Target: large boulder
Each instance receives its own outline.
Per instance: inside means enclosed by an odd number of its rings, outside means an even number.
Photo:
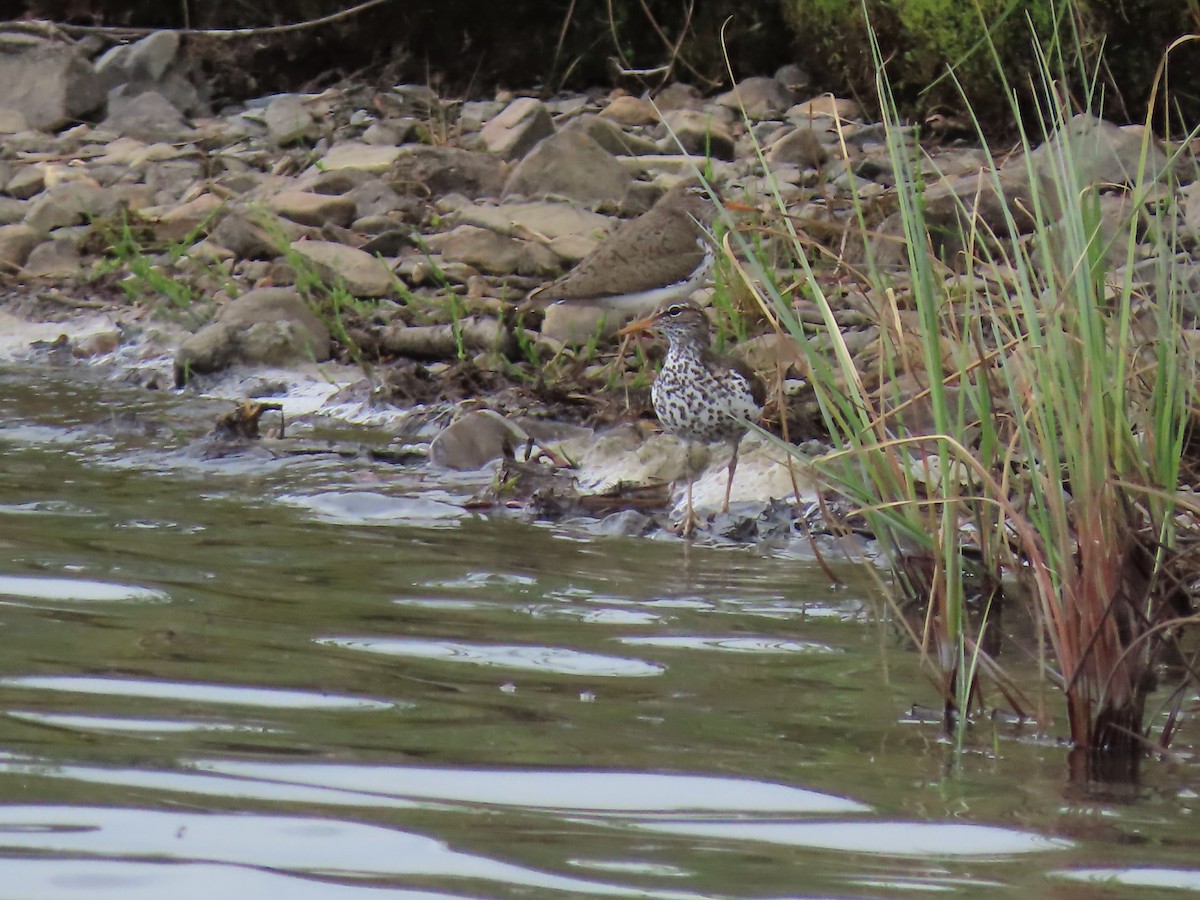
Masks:
[[[51,132],[76,121],[103,106],[105,96],[100,81],[91,65],[68,44],[51,41],[24,34],[5,34],[0,37],[0,83],[3,87],[0,106],[20,112],[30,127]]]
[[[182,385],[193,375],[217,372],[235,364],[258,364],[279,365],[299,361],[322,361],[328,359],[331,353],[329,328],[312,311],[298,292],[291,288],[266,287],[252,290],[224,307],[214,321],[184,340],[177,352],[174,366],[176,383]]]

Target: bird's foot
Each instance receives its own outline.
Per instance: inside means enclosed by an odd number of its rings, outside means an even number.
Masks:
[[[692,510],[690,508],[684,515],[680,522],[673,524],[670,529],[674,533],[686,538],[691,538],[697,527],[704,524],[704,520]]]

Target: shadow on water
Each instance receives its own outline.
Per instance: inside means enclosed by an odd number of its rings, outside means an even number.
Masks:
[[[321,457],[200,460],[179,435],[201,433],[213,408],[115,385],[57,381],[43,372],[0,374],[0,637],[6,649],[0,671],[0,896],[40,898],[285,897],[291,898],[904,896],[928,890],[965,898],[1003,895],[1143,897],[1153,888],[1199,891],[1196,760],[1183,749],[1177,766],[1148,766],[1146,782],[1119,798],[1066,793],[1064,746],[1025,730],[979,728],[959,774],[944,776],[950,754],[939,729],[905,713],[934,697],[911,655],[875,617],[864,593],[831,584],[805,560],[647,539],[593,538],[571,525],[550,527],[466,514],[461,505],[481,481],[432,481],[428,470]]]

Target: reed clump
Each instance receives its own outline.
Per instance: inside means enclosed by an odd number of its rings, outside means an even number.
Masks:
[[[946,719],[963,747],[973,713],[998,693],[1018,713],[1050,724],[1058,694],[1073,746],[1073,776],[1128,777],[1148,750],[1168,742],[1178,720],[1182,688],[1153,716],[1146,706],[1163,673],[1195,679],[1196,669],[1180,638],[1197,621],[1185,586],[1197,569],[1191,550],[1200,538],[1200,506],[1185,484],[1185,464],[1196,467],[1197,351],[1187,235],[1176,202],[1180,182],[1195,177],[1187,149],[1196,132],[1172,135],[1169,115],[1135,130],[1120,129],[1091,115],[1099,96],[1066,96],[1062,74],[1077,61],[1068,27],[1048,46],[1035,42],[1040,72],[1023,90],[1039,100],[1035,116],[1022,118],[1010,85],[1019,143],[1004,161],[993,158],[971,179],[930,176],[931,160],[897,114],[878,45],[873,45],[889,158],[898,182],[891,215],[882,217],[858,202],[851,228],[861,256],[812,251],[816,243],[776,195],[779,224],[766,228],[796,259],[797,284],[781,284],[737,233],[726,244],[750,260],[738,269],[765,312],[803,352],[820,417],[837,450],[797,461],[848,502],[881,544],[894,577],[887,586],[945,701]],[[1019,685],[998,657],[999,607],[1022,601],[1035,621],[1036,640],[1025,648],[1044,676],[1037,688]],[[836,292],[849,282],[873,301],[879,335],[872,352],[850,351],[836,321]],[[795,312],[796,296],[820,311],[820,327]],[[1161,92],[1150,112],[1171,108]]]

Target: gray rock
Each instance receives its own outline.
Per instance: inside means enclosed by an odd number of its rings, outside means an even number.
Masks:
[[[39,166],[27,165],[18,169],[8,181],[4,189],[5,193],[17,199],[24,200],[31,198],[42,191],[45,185],[44,171]]]
[[[461,471],[478,470],[493,460],[513,456],[518,448],[528,441],[528,437],[521,428],[501,415],[491,410],[482,409],[469,412],[441,431],[430,444],[429,459],[434,465]]]
[[[131,44],[114,46],[104,53],[95,63],[96,72],[106,90],[132,81],[145,81],[156,82],[163,78],[176,60],[180,44],[179,34],[172,31],[159,31]]]
[[[346,197],[355,202],[356,218],[377,217],[400,210],[408,209],[412,203],[411,199],[404,198],[395,191],[382,179],[372,178],[346,192]],[[392,222],[390,227],[394,227],[396,222]]]
[[[18,110],[5,107],[0,107],[0,134],[8,135],[17,134],[28,130],[30,126],[24,115]]]
[[[655,94],[654,101],[660,112],[664,113],[680,109],[698,109],[704,104],[699,90],[691,85],[676,82],[666,86]]]
[[[395,164],[388,178],[389,184],[401,194],[418,194],[426,196],[440,196],[456,192],[471,199],[499,196],[504,186],[504,170],[501,161],[486,152],[469,151],[446,146],[420,146],[401,147]]]
[[[554,133],[554,126],[549,113],[542,101],[529,97],[522,97],[516,99],[482,128],[480,136],[485,149],[506,160],[521,159],[539,142]]]
[[[268,105],[264,113],[264,120],[270,137],[276,144],[283,146],[308,140],[315,136],[317,129],[315,120],[302,99],[294,94],[286,94],[274,98]]]
[[[621,126],[633,127],[656,124],[661,116],[653,103],[646,99],[629,95],[623,95],[615,98],[598,114],[605,120]]]
[[[0,225],[0,272],[10,272],[24,266],[31,252],[44,238],[43,232],[23,223]]]
[[[110,96],[108,114],[103,123],[103,127],[121,135],[147,141],[175,141],[189,136],[192,130],[186,123],[182,113],[158,91],[146,91],[135,95],[115,94]]]
[[[25,223],[42,233],[59,227],[82,224],[113,211],[116,205],[115,198],[104,189],[87,181],[78,180],[62,182],[44,191],[30,202],[25,218]]]
[[[393,275],[384,262],[359,249],[343,244],[328,241],[312,240],[293,241],[290,248],[311,265],[322,280],[331,285],[342,285],[352,294],[362,297],[377,297],[386,295],[393,288]]]
[[[534,233],[551,241],[565,236],[581,236],[598,240],[614,229],[618,223],[615,218],[586,210],[569,203],[546,201],[508,202],[496,206],[474,205],[463,207],[456,215],[457,222],[490,229],[501,234],[516,234],[520,236]]]
[[[27,202],[8,197],[0,197],[0,225],[7,225],[17,223],[23,221],[26,213]]]
[[[563,132],[578,131],[585,133],[598,143],[602,148],[615,156],[631,155],[636,156],[654,154],[658,152],[658,147],[654,142],[626,132],[615,122],[593,113],[586,113],[572,120],[563,127]]]
[[[333,145],[323,156],[320,167],[323,172],[336,172],[343,169],[357,169],[368,173],[379,174],[386,172],[395,164],[401,153],[400,148],[374,145],[353,141],[344,141]]]
[[[1087,114],[1077,114],[1066,123],[1066,134],[1057,133],[1032,153],[1032,162],[1043,185],[1042,191],[1056,215],[1063,213],[1054,184],[1059,180],[1055,158],[1068,151],[1080,184],[1098,186],[1108,184],[1120,185],[1133,183],[1138,175],[1144,132],[1140,126],[1121,127]],[[1169,161],[1154,135],[1150,135],[1144,177],[1147,183],[1163,178],[1167,173]]]
[[[706,111],[684,109],[671,112],[664,116],[660,147],[664,153],[678,152],[680,148],[686,153],[731,160],[735,154],[735,141],[728,128]]]
[[[266,260],[274,259],[282,254],[295,235],[296,228],[284,220],[263,211],[249,212],[243,208],[234,207],[227,210],[210,235],[215,241],[241,259]]]
[[[303,361],[322,361],[330,357],[330,336],[327,326],[313,313],[299,293],[290,288],[268,287],[253,290],[225,306],[214,321],[183,341],[175,358],[176,383],[182,385],[193,375],[216,372],[237,363],[274,365]]]
[[[40,244],[33,249],[24,266],[26,273],[33,277],[58,280],[72,278],[80,275],[83,270],[81,257],[75,243],[69,240],[52,240]]]
[[[0,100],[4,107],[21,113],[31,128],[52,131],[76,121],[102,107],[105,99],[104,91],[93,67],[68,44],[45,40],[24,34],[6,34],[0,37],[0,85],[4,86],[3,96]]]
[[[357,215],[357,209],[354,201],[348,197],[313,193],[296,190],[286,190],[270,198],[267,204],[269,209],[285,218],[300,224],[318,227],[331,224],[341,227],[348,227]]]
[[[774,163],[791,163],[804,168],[820,169],[828,159],[828,153],[814,129],[806,126],[800,126],[791,130],[776,140],[768,147],[765,155],[768,161]]]
[[[427,246],[447,260],[466,263],[485,273],[542,276],[556,274],[561,270],[556,255],[545,245],[523,240],[471,225],[460,225],[448,233],[431,236],[426,239]]]
[[[795,62],[782,65],[772,76],[791,91],[797,93],[806,89],[811,85],[811,77],[805,69]]]
[[[544,140],[517,165],[504,185],[504,195],[520,194],[531,197],[557,195],[588,204],[618,204],[624,200],[633,182],[633,175],[591,137],[579,132],[562,132]]]
[[[733,89],[714,98],[716,103],[739,112],[744,111],[748,118],[756,120],[778,118],[792,105],[793,99],[792,92],[783,84],[774,78],[759,76],[753,76],[741,80]]]

